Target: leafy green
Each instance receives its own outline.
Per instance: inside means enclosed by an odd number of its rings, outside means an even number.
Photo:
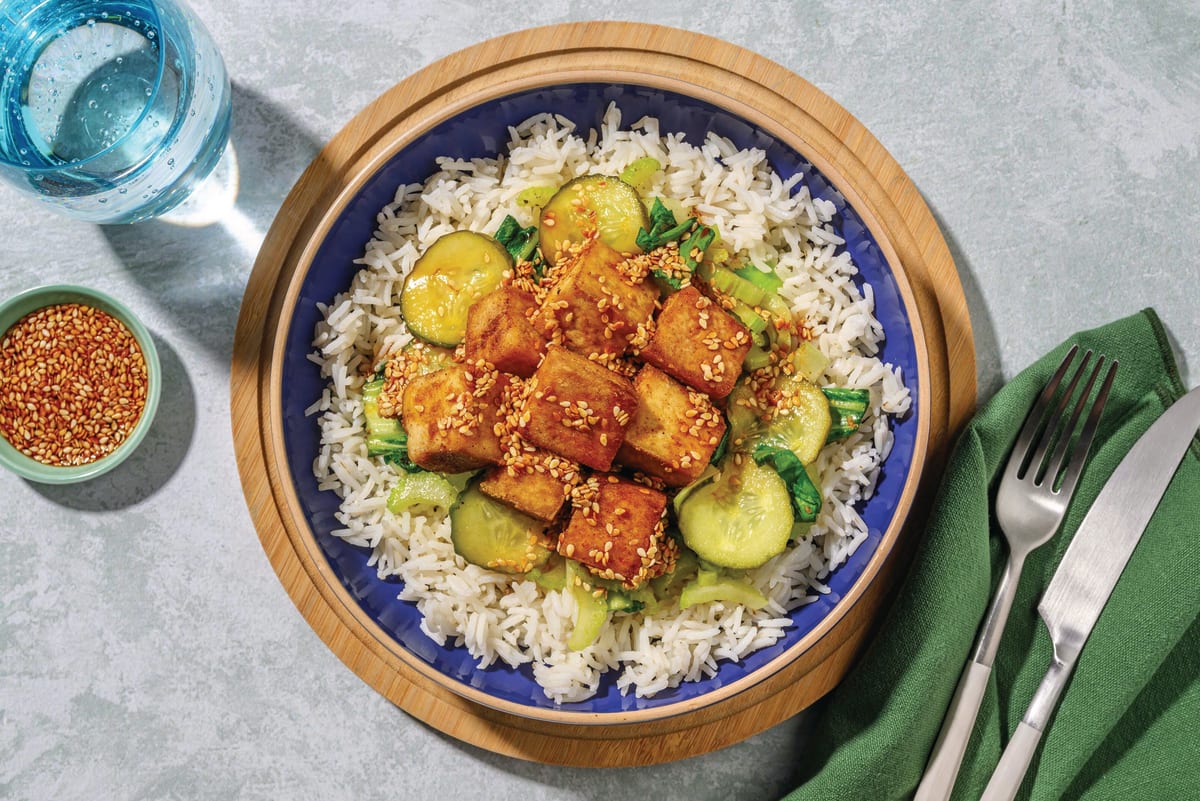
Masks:
[[[829,387],[822,390],[828,399],[832,421],[830,431],[826,440],[827,444],[847,438],[859,428],[869,405],[870,397],[870,390],[859,388],[843,388]]]
[[[708,226],[698,224],[680,245],[680,252],[684,262],[694,271],[703,258],[704,252],[717,236],[715,230]]]
[[[412,473],[423,472],[424,469],[412,462],[409,456],[405,437],[405,444],[391,443],[391,447],[382,453],[383,458],[385,463],[399,468],[407,472]],[[368,448],[370,448],[370,440],[368,440]]]
[[[822,502],[820,489],[816,486],[801,460],[790,450],[780,447],[761,444],[756,446],[751,455],[757,464],[770,463],[788,487],[797,521],[810,522],[815,520],[820,510]]]
[[[536,226],[523,228],[513,216],[507,215],[501,223],[493,237],[510,253],[515,261],[530,260],[536,250],[538,242],[538,230]]]
[[[643,252],[648,252],[663,246],[669,242],[679,240],[690,232],[698,224],[694,218],[688,218],[682,222],[677,222],[673,212],[656,197],[648,214],[651,229],[640,229],[636,238],[636,242]]]

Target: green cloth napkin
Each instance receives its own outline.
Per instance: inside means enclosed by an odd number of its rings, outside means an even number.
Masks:
[[[1028,410],[1072,342],[1105,353],[1121,363],[1091,455],[1061,531],[1028,559],[953,798],[977,800],[1050,662],[1052,646],[1035,608],[1074,532],[1109,475],[1138,438],[1184,390],[1161,324],[1152,309],[1076,336],[1021,373],[978,412],[958,440],[909,571],[862,660],[823,704],[814,734],[799,759],[801,784],[787,800],[908,799],[915,791],[1007,553],[991,507],[999,477]],[[1170,801],[1200,797],[1200,445],[1195,440],[1083,649],[1074,673],[1035,756],[1018,799],[1097,799]]]

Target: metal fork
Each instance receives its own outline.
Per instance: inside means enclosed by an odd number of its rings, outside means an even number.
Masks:
[[[1092,401],[1092,389],[1104,368],[1106,357],[1098,354],[1094,366],[1068,415],[1068,408],[1094,354],[1089,350],[1084,354],[1063,392],[1057,392],[1080,348],[1073,346],[1038,398],[1017,439],[1002,478],[994,506],[1009,549],[1008,560],[978,634],[974,651],[961,677],[914,801],[944,801],[950,797],[982,700],[1003,630],[1010,612],[1025,558],[1035,549],[1051,539],[1061,525],[1097,429],[1117,365],[1112,361],[1100,389]],[[1086,411],[1086,418],[1076,440],[1075,432]]]

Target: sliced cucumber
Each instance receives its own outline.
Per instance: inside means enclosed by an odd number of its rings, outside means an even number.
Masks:
[[[515,199],[519,206],[541,210],[557,191],[555,187],[551,186],[530,186],[520,191]]]
[[[646,156],[633,160],[619,175],[620,180],[632,186],[639,194],[643,195],[649,192],[651,182],[655,174],[662,169],[662,165],[655,157]]]
[[[678,595],[681,588],[694,579],[700,567],[699,559],[693,551],[683,548],[680,552],[672,572],[651,580],[650,587],[656,599],[663,601]]]
[[[441,370],[454,364],[454,351],[448,348],[428,344],[418,339],[414,339],[402,348],[400,358],[407,360],[404,369],[407,380],[423,375]]]
[[[589,579],[586,569],[573,561],[567,560],[567,581],[570,592],[576,603],[577,611],[574,626],[567,640],[567,647],[573,651],[579,651],[591,645],[598,637],[608,619],[609,610],[604,592],[596,587]]]
[[[620,614],[631,614],[639,612],[652,612],[657,606],[657,600],[648,585],[643,585],[633,590],[623,589],[607,591],[606,604],[608,611]]]
[[[389,511],[398,515],[406,511],[416,515],[435,515],[447,511],[453,504],[459,492],[452,483],[440,474],[426,471],[401,474],[398,482],[389,493],[386,504]]]
[[[484,567],[506,573],[527,573],[546,564],[552,553],[545,538],[545,523],[525,514],[489,497],[472,484],[465,489],[450,510],[451,538],[456,552],[469,562]]]
[[[513,269],[513,261],[507,250],[491,237],[470,231],[455,231],[436,240],[417,261],[405,282],[401,295],[401,311],[409,328],[422,339],[433,344],[454,347],[463,340],[468,310],[475,301],[498,287],[505,271]]]
[[[765,445],[784,448],[793,452],[804,465],[816,459],[828,436],[832,421],[828,400],[819,387],[801,376],[782,376],[776,386],[779,396],[777,404],[759,442]]]
[[[697,604],[709,602],[721,602],[727,604],[738,605],[757,610],[767,605],[768,600],[757,588],[743,580],[708,570],[700,570],[695,580],[685,586],[680,595],[680,609],[686,609]]]
[[[552,265],[556,263],[559,255],[568,245],[581,242],[596,234],[606,244],[620,253],[637,254],[641,252],[636,240],[639,230],[648,227],[646,213],[636,189],[614,176],[589,175],[569,181],[543,206],[539,223],[539,235],[543,256]]]
[[[805,466],[790,449],[759,444],[752,453],[752,458],[759,464],[770,463],[788,488],[792,501],[795,520],[802,522],[814,522],[820,511],[823,499],[819,484],[820,478],[813,463]]]
[[[561,590],[566,587],[567,575],[567,560],[553,558],[544,565],[533,569],[529,572],[528,577],[540,587],[547,590]]]
[[[731,450],[746,450],[762,436],[765,426],[763,419],[763,411],[753,389],[746,379],[741,379],[736,383],[727,400],[726,413]]]
[[[804,340],[797,347],[792,354],[791,361],[794,368],[799,374],[808,380],[815,383],[829,366],[830,360],[812,341]]]
[[[717,566],[737,569],[756,568],[785,549],[794,521],[791,501],[786,484],[771,467],[759,465],[741,453],[726,458],[718,478],[694,490],[679,508],[678,523],[685,543],[703,560]]]

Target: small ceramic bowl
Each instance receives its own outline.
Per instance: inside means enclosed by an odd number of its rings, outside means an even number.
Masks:
[[[161,388],[161,369],[154,343],[149,331],[125,305],[102,292],[88,287],[69,285],[48,285],[21,292],[0,304],[0,338],[27,315],[42,308],[60,304],[77,303],[99,309],[120,321],[133,335],[142,351],[147,371],[148,383],[145,404],[137,423],[126,438],[116,449],[99,459],[77,466],[55,466],[38,461],[20,452],[4,437],[0,435],[0,465],[29,480],[49,484],[70,484],[90,479],[108,472],[124,461],[138,446],[151,426],[156,412]]]

